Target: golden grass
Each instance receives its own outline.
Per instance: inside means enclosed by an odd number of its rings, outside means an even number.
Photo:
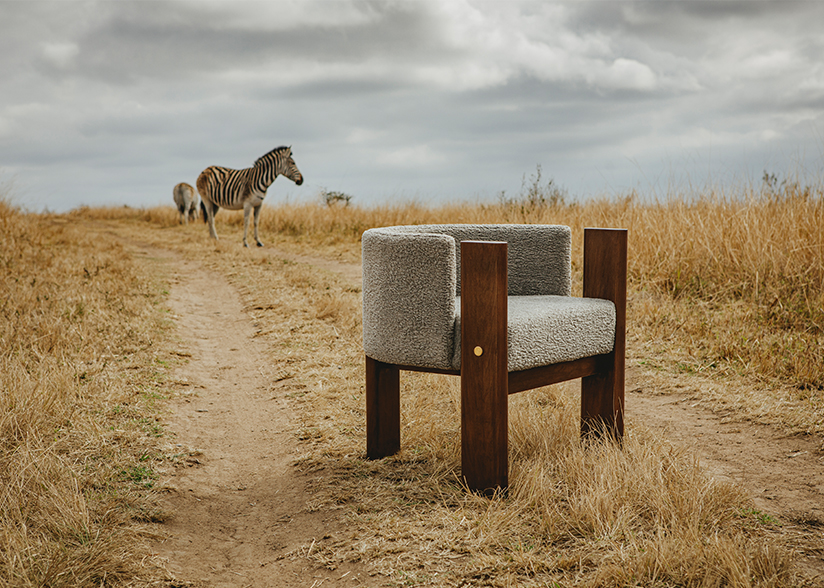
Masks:
[[[403,379],[403,450],[399,455],[376,463],[362,461],[362,390],[351,383],[332,381],[321,390],[307,382],[305,428],[314,431],[316,448],[299,463],[305,470],[322,472],[327,485],[323,490],[328,508],[344,505],[358,530],[354,537],[345,534],[315,547],[315,560],[330,566],[345,561],[365,561],[398,584],[457,585],[462,581],[488,585],[542,585],[554,583],[582,585],[750,585],[785,585],[793,583],[789,553],[765,538],[760,529],[746,531],[755,519],[747,515],[747,500],[731,486],[709,481],[692,458],[640,429],[633,430],[621,451],[612,445],[581,446],[578,435],[576,393],[555,388],[529,393],[513,399],[510,430],[512,479],[509,495],[490,501],[468,494],[460,484],[458,381],[447,376],[405,375]],[[356,350],[349,361],[358,360]]]
[[[678,586],[802,586],[789,547],[736,487],[708,479],[692,456],[636,425],[621,446],[579,443],[575,387],[557,386],[519,395],[511,401],[511,485],[509,493],[489,500],[466,492],[460,483],[458,381],[445,376],[406,373],[402,379],[403,451],[381,461],[364,461],[364,411],[359,292],[337,275],[280,258],[275,249],[243,250],[240,246],[241,214],[218,215],[219,244],[210,243],[202,223],[179,228],[175,209],[85,209],[66,216],[107,224],[138,238],[176,250],[227,276],[239,289],[282,376],[272,384],[272,393],[290,397],[299,419],[297,435],[303,455],[295,465],[310,477],[317,496],[312,507],[338,510],[349,530],[291,553],[330,567],[357,560],[393,585]],[[499,205],[405,206],[374,208],[285,205],[263,211],[262,238],[280,250],[322,253],[325,257],[357,261],[360,235],[369,226],[437,222],[523,222],[568,224],[573,228],[575,276],[580,288],[581,230],[583,226],[618,226],[630,228],[629,359],[632,367],[702,375],[718,386],[696,392],[707,403],[731,402],[741,416],[768,415],[778,425],[819,434],[824,430],[821,296],[824,274],[821,226],[824,216],[821,191],[788,189],[780,194],[746,191],[734,196],[710,195],[690,201],[642,202],[637,198],[545,207],[510,202]],[[739,380],[766,384],[732,399],[723,397]]]
[[[102,586],[139,578],[143,572],[140,562],[147,552],[141,541],[141,523],[162,518],[151,494],[154,439],[160,428],[152,404],[158,388],[153,338],[161,331],[161,318],[152,306],[161,294],[118,245],[94,242],[60,218],[23,215],[0,200],[0,263],[4,275],[0,283],[0,532],[0,586]]]
[[[611,444],[580,444],[576,385],[551,387],[517,396],[511,400],[511,486],[508,494],[488,499],[468,493],[460,482],[458,379],[443,376],[405,373],[402,382],[402,452],[377,462],[364,460],[364,409],[359,292],[334,275],[307,265],[287,261],[266,249],[243,250],[239,241],[240,226],[230,223],[221,226],[223,239],[217,246],[207,240],[203,225],[175,232],[134,224],[141,237],[194,258],[227,276],[239,289],[251,315],[270,344],[272,360],[282,371],[271,392],[289,397],[295,405],[302,452],[296,466],[309,477],[316,495],[310,508],[341,512],[349,530],[311,542],[290,554],[332,568],[347,562],[359,562],[392,585],[659,586],[792,586],[804,583],[793,566],[792,553],[772,526],[734,486],[709,479],[692,456],[640,427],[632,427],[621,449]],[[329,227],[318,221],[318,234],[301,237],[321,241],[332,251],[352,247],[353,240],[329,236]],[[319,207],[315,220],[325,218],[328,212]],[[277,237],[278,247],[293,238]]]
[[[646,341],[645,358],[654,362],[660,353],[678,356],[679,369],[743,375],[776,386],[789,385],[798,390],[798,399],[807,399],[820,418],[824,385],[824,199],[821,191],[788,186],[783,192],[745,190],[735,195],[711,194],[688,201],[673,198],[663,202],[643,203],[634,195],[618,201],[598,201],[562,206],[530,208],[522,205],[456,205],[425,209],[414,205],[368,209],[289,205],[267,210],[261,224],[266,232],[301,241],[323,251],[338,251],[340,257],[356,258],[359,250],[354,246],[365,228],[395,224],[528,222],[565,224],[572,227],[576,276],[580,283],[583,227],[590,226],[629,228],[630,335]],[[239,215],[230,220],[239,224]]]
[[[361,461],[357,449],[327,430],[322,447],[300,463],[303,468],[326,479],[324,508],[344,508],[357,531],[318,542],[311,558],[329,567],[348,561],[362,561],[397,585],[582,586],[791,586],[797,582],[789,551],[766,535],[744,496],[732,486],[709,480],[692,457],[645,431],[635,429],[621,448],[608,444],[581,445],[578,440],[577,411],[573,396],[552,387],[514,399],[511,424],[511,485],[508,495],[487,499],[468,493],[459,483],[458,410],[449,399],[450,379],[438,386],[437,377],[423,376],[404,386],[404,449],[397,456],[376,462]],[[338,427],[350,419],[326,405]]]
[[[767,184],[760,191],[749,187],[732,194],[712,193],[686,200],[674,197],[661,202],[643,203],[635,194],[616,201],[599,200],[578,204],[537,207],[513,201],[497,205],[456,204],[427,209],[416,204],[367,208],[293,204],[264,208],[261,223],[263,237],[294,251],[307,246],[319,253],[351,261],[359,259],[359,237],[368,227],[398,224],[527,222],[565,224],[572,227],[576,276],[580,280],[581,239],[584,226],[624,227],[630,229],[629,262],[631,335],[642,333],[648,360],[662,353],[679,356],[680,370],[746,375],[772,385],[790,385],[819,410],[824,378],[824,198],[821,189],[803,188],[790,184],[777,193]],[[97,209],[78,213],[95,218],[131,218],[167,227],[177,225],[172,207],[152,209]],[[217,228],[225,237],[242,225],[242,214],[221,211]]]

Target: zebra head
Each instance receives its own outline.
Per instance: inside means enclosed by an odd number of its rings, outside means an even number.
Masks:
[[[303,184],[303,176],[297,167],[291,154],[291,145],[285,151],[282,165],[278,172],[294,182],[297,186]]]
[[[270,185],[278,175],[282,175],[293,181],[297,185],[303,184],[303,177],[301,173],[298,169],[291,154],[291,147],[282,146],[271,151],[258,159],[255,163],[255,168],[261,170],[262,174],[261,178],[265,180],[266,186]]]

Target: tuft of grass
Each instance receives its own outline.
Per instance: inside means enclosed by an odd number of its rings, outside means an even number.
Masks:
[[[521,394],[510,400],[510,489],[490,499],[467,492],[460,482],[458,380],[444,376],[405,373],[402,382],[403,448],[399,454],[376,462],[361,460],[358,448],[340,431],[329,430],[316,450],[299,462],[301,469],[324,472],[325,483],[320,498],[326,508],[345,508],[357,530],[319,542],[311,553],[294,552],[327,567],[358,561],[369,563],[373,572],[401,586],[415,578],[423,585],[445,586],[476,583],[494,585],[673,586],[791,586],[798,582],[791,553],[762,528],[768,522],[736,487],[710,479],[692,455],[643,429],[633,428],[620,447],[608,442],[580,442],[575,386],[555,386]],[[355,408],[339,392],[340,407],[320,399],[308,400],[310,413],[330,415],[338,427],[355,425],[347,414]]]

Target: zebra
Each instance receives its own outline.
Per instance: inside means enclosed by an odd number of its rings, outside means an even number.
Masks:
[[[230,210],[244,210],[244,222],[243,245],[248,248],[247,237],[250,211],[254,210],[254,235],[257,245],[262,247],[263,243],[258,239],[259,213],[268,188],[275,180],[278,174],[283,175],[299,185],[303,184],[303,177],[292,158],[291,146],[280,146],[257,159],[253,167],[239,170],[216,166],[210,166],[199,175],[196,185],[201,198],[201,208],[204,221],[208,222],[210,235],[213,239],[218,240],[214,224],[214,217],[220,207]]]
[[[195,189],[187,183],[178,183],[173,190],[173,198],[179,212],[181,223],[188,224],[189,219],[193,220],[196,218],[199,199]]]

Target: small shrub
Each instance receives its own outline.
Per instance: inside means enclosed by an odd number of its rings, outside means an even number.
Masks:
[[[324,189],[321,193],[321,197],[326,206],[331,207],[342,203],[344,207],[348,207],[353,197],[350,195],[337,191],[329,191]]]
[[[535,173],[530,175],[528,179],[524,174],[519,195],[512,197],[507,197],[505,191],[499,192],[499,204],[503,210],[516,211],[525,217],[541,210],[562,207],[566,204],[567,191],[556,184],[552,177],[543,185],[542,181],[542,169],[540,164],[537,164]]]

